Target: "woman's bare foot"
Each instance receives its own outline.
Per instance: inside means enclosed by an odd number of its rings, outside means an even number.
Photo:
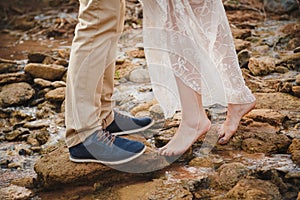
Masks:
[[[254,102],[246,104],[229,104],[228,107],[226,119],[223,125],[222,126],[221,131],[219,135],[219,144],[227,144],[230,139],[235,133],[236,132],[239,125],[239,123],[243,116],[252,110],[255,106],[256,102],[254,100]]]
[[[168,144],[163,147],[159,150],[160,155],[167,156],[177,156],[182,154],[189,149],[192,145],[199,137],[204,135],[210,128],[211,124],[210,120],[208,118],[201,120],[196,124],[198,125],[191,127],[193,126],[189,125],[183,121],[180,125],[177,131],[173,137],[168,143]]]

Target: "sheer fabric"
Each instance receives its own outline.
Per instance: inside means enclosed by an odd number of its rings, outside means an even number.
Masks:
[[[144,17],[143,28],[143,35],[145,52],[154,93],[162,108],[166,117],[171,117],[175,111],[180,109],[179,97],[176,83],[175,76],[179,77],[184,83],[197,92],[201,94],[204,106],[216,104],[226,105],[230,103],[240,104],[253,102],[255,99],[251,92],[244,82],[236,54],[232,36],[223,5],[221,0],[143,0],[143,13]]]

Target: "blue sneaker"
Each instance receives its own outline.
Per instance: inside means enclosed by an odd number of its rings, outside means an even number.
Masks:
[[[149,128],[154,124],[154,122],[151,117],[134,118],[114,111],[114,121],[105,129],[114,135],[122,135],[135,133],[139,132],[144,131]]]
[[[110,133],[106,131],[100,130],[102,131],[97,131],[90,136],[83,142],[73,147],[69,148],[70,156],[70,160],[74,162],[90,162],[101,163],[107,165],[117,165],[126,163],[142,155],[146,148],[144,144],[140,142],[118,137],[119,136],[114,136]]]

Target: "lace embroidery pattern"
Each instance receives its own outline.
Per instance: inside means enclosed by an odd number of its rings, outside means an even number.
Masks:
[[[202,95],[203,103],[206,106],[218,103],[224,105],[231,103],[239,104],[253,102],[255,99],[249,88],[245,85],[238,62],[231,32],[223,5],[221,0],[143,0],[144,18],[143,29],[145,52],[149,69],[150,76],[153,83],[153,90],[165,113],[166,117],[170,117],[176,110],[180,108],[178,92],[174,76],[178,77],[187,85]]]

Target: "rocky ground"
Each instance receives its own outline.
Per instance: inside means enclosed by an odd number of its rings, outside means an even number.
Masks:
[[[226,109],[216,105],[206,109],[213,123],[212,129],[205,138],[200,138],[187,153],[180,158],[165,158],[157,155],[154,149],[167,143],[175,132],[180,122],[180,111],[171,119],[164,120],[159,106],[153,96],[143,50],[142,37],[142,12],[140,2],[133,0],[127,0],[126,24],[124,33],[120,40],[115,77],[115,92],[116,108],[125,113],[137,116],[152,116],[157,122],[151,130],[131,137],[144,142],[149,148],[145,154],[133,162],[122,166],[110,167],[99,164],[76,164],[69,161],[66,147],[63,140],[64,130],[64,105],[66,76],[70,47],[76,20],[78,4],[76,0],[34,0],[26,1],[15,0],[7,2],[0,2],[1,31],[0,52],[0,193],[1,199],[119,199],[123,200],[142,199],[284,199],[300,199],[300,44],[300,13],[298,4],[295,0],[283,1],[263,1],[257,0],[223,1],[230,22],[241,67],[247,84],[257,98],[257,107],[243,118],[238,131],[228,145],[221,146],[216,144],[216,130],[224,118]]]

